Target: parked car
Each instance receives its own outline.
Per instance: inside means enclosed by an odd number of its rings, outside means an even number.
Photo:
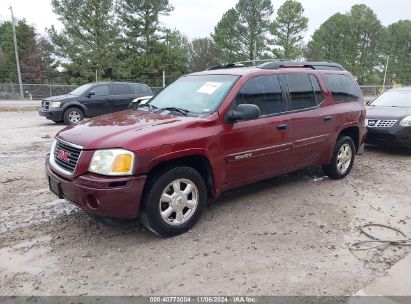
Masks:
[[[132,100],[129,106],[129,108],[134,109],[140,106],[141,105],[146,104],[153,96],[151,95],[149,96],[143,96]]]
[[[66,95],[51,97],[43,100],[38,114],[57,123],[62,122],[69,124],[77,124],[85,117],[93,117],[101,115],[124,110],[128,108],[131,101],[136,98],[153,94],[149,86],[145,84],[135,83],[111,82],[105,82],[101,83],[92,83],[81,86]]]
[[[366,133],[365,120],[365,106],[361,92],[353,77],[339,65],[330,63],[302,63],[270,62],[254,67],[234,67],[230,65],[188,75],[180,78],[151,99],[148,103],[135,109],[98,117],[67,128],[57,134],[46,162],[46,170],[50,188],[58,197],[67,199],[94,216],[128,219],[140,218],[143,224],[152,231],[162,236],[173,236],[187,231],[197,222],[209,197],[216,198],[223,191],[313,165],[322,165],[325,174],[334,179],[341,179],[350,173],[356,153],[362,153]]]
[[[411,87],[403,87],[405,88],[392,89],[381,94],[368,105],[367,112],[366,123],[368,127],[367,143],[377,144],[405,146],[411,147]]]

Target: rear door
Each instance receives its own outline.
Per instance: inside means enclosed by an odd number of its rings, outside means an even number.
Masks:
[[[282,75],[282,79],[288,90],[288,104],[287,109],[290,114],[290,128],[292,143],[292,149],[289,158],[289,163],[291,167],[301,167],[305,165],[309,165],[321,158],[328,152],[335,130],[335,118],[331,111],[331,107],[326,106],[324,98],[317,78],[314,74],[304,73],[288,73]]]
[[[225,179],[225,183],[227,188],[266,177],[276,175],[288,166],[287,161],[287,153],[291,147],[288,125],[289,121],[288,116],[284,114],[284,98],[279,79],[276,75],[271,75],[267,76],[259,76],[251,79],[246,82],[239,92],[232,105],[233,110],[237,104],[255,104],[261,109],[261,116],[257,119],[232,123],[225,123],[221,141],[225,155],[226,174]]]
[[[126,109],[130,106],[129,105],[134,98],[133,89],[131,85],[132,84],[124,83],[113,83],[109,85],[110,91],[110,108],[111,106],[110,112],[111,112],[121,111]]]

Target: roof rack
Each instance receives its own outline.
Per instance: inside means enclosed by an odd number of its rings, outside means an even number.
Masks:
[[[281,61],[272,61],[263,63],[257,66],[259,68],[264,69],[268,69],[291,68],[297,68],[295,67],[310,68],[316,70],[339,70],[343,71],[345,70],[340,64],[332,62],[301,62],[285,61],[279,60]]]
[[[240,68],[247,67],[247,66],[241,63],[228,63],[230,64],[221,65],[208,68],[207,70],[218,70],[223,69],[236,68]]]

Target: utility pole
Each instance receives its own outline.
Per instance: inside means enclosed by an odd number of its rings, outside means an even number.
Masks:
[[[24,94],[22,81],[20,67],[18,51],[17,38],[16,39],[15,21],[12,6],[9,7],[9,8],[11,12],[12,22],[13,35],[15,51],[16,61],[17,71],[19,83],[20,93],[21,98],[24,98]]]
[[[385,92],[385,86],[387,73],[389,60],[389,56],[388,54],[386,63],[385,68],[385,70],[383,84],[383,89]]]
[[[166,85],[166,74],[164,69],[163,72],[163,89]]]

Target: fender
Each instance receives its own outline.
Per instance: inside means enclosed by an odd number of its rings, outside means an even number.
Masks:
[[[334,134],[335,134],[334,139],[334,144],[330,146],[330,148],[328,151],[325,164],[328,164],[331,160],[333,154],[336,141],[341,132],[346,129],[351,127],[355,127],[360,128],[358,125],[358,122],[354,121],[343,124]],[[357,143],[359,147],[359,145],[361,143]],[[361,134],[359,134],[360,136],[358,137],[361,137]]]
[[[191,157],[200,156],[207,160],[210,166],[211,173],[213,180],[214,187],[213,191],[213,195],[216,197],[221,190],[221,186],[224,167],[224,160],[221,161],[217,158],[210,155],[209,150],[202,148],[191,148],[187,149],[169,152],[149,160],[148,159],[146,163],[142,158],[142,164],[138,165],[139,173],[147,174],[156,166],[162,163],[168,162],[186,157]],[[138,156],[137,159],[138,162]]]
[[[80,108],[83,112],[86,118],[87,117],[89,116],[89,113],[87,109],[84,105],[77,101],[70,101],[68,102],[63,104],[62,110],[63,112],[70,107],[75,107]]]

